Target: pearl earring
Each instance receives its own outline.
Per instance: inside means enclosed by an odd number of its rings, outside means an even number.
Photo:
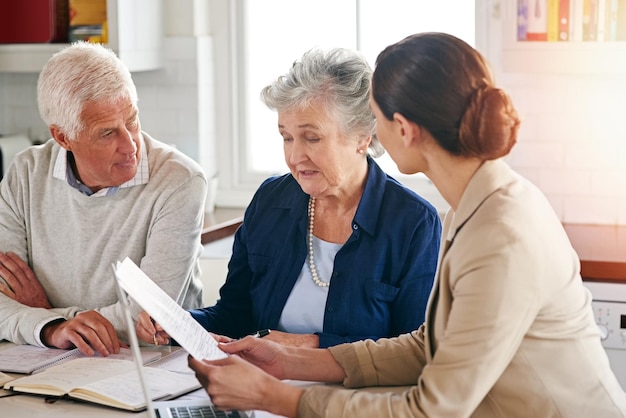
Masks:
[[[364,154],[364,150],[363,149],[359,149],[356,151],[360,154]]]

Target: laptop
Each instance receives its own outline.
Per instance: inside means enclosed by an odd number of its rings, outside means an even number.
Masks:
[[[127,329],[131,351],[133,355],[133,360],[136,366],[142,391],[147,407],[147,411],[150,418],[186,418],[190,417],[197,418],[254,418],[254,411],[226,411],[218,410],[209,398],[185,399],[153,402],[149,394],[148,385],[145,375],[144,368],[137,338],[129,307],[128,296],[119,283],[116,276],[115,282],[119,300],[123,308],[125,324]]]

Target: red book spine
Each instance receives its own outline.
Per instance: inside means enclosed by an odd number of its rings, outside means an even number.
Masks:
[[[558,41],[569,41],[570,25],[570,0],[559,0],[559,8],[558,31]]]
[[[529,41],[547,41],[548,13],[548,0],[529,0],[528,5],[527,34],[526,39]]]

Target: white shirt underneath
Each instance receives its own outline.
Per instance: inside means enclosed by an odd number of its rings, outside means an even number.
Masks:
[[[324,314],[329,287],[319,287],[313,282],[309,266],[308,254],[304,265],[283,309],[278,325],[278,330],[291,333],[310,334],[323,331]],[[326,242],[314,236],[313,237],[314,262],[320,279],[326,282],[330,281],[332,275],[335,256],[344,244]]]

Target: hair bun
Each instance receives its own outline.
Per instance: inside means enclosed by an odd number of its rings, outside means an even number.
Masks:
[[[501,89],[485,83],[475,91],[462,118],[459,130],[459,138],[464,154],[488,160],[499,158],[508,154],[516,142],[520,121],[509,96]]]

